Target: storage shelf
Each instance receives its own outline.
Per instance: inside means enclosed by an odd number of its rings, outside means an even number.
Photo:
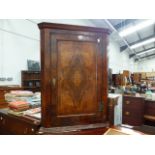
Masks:
[[[40,91],[40,80],[41,82],[40,77],[40,72],[38,71],[22,71],[21,75],[22,73],[22,86],[25,90],[26,89],[30,90],[34,92],[35,91]]]
[[[40,81],[40,79],[25,79],[22,81]]]
[[[26,88],[30,88],[34,89],[37,88],[41,88],[39,87],[31,87],[25,86],[24,89]]]

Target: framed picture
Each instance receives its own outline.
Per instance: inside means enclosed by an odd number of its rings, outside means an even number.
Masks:
[[[31,71],[40,71],[40,65],[38,61],[32,60],[27,60],[28,70]]]

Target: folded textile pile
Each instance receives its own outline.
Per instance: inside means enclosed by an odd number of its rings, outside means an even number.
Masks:
[[[41,108],[40,107],[38,108],[30,109],[24,112],[24,115],[32,115],[38,113],[42,112],[41,111]]]
[[[6,93],[5,95],[5,99],[7,102],[18,101],[26,101],[32,98],[34,94],[33,93],[32,91],[20,91],[22,90],[18,91],[19,90],[15,91],[10,91],[10,93]]]
[[[26,97],[32,97],[33,96],[33,92],[32,91],[18,90],[16,91],[11,91],[10,93],[16,96],[21,97],[25,96]]]
[[[23,113],[25,117],[26,116],[40,119],[41,117],[41,107],[38,108],[30,109],[26,111]]]
[[[31,108],[36,108],[41,106],[41,93],[39,92],[36,93],[35,92],[32,98],[28,100],[28,104],[29,103]]]
[[[25,90],[21,91],[22,90],[18,91],[10,91],[10,93],[6,93],[5,95],[5,99],[7,102],[11,102],[22,101],[27,102],[29,104],[30,108],[33,108],[40,107],[41,103],[41,96],[40,92],[34,93],[31,91],[23,91]]]
[[[23,111],[19,111],[18,113],[18,111],[14,111],[10,109],[10,110],[7,111],[9,115],[10,114],[17,116],[23,116]]]
[[[11,110],[18,112],[23,111],[29,109],[29,104],[27,102],[23,101],[13,101],[15,102],[10,102],[9,105],[8,105]]]

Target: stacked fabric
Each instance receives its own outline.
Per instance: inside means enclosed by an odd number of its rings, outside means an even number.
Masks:
[[[28,100],[28,104],[29,103],[31,108],[36,108],[41,106],[41,93],[39,92],[36,93],[35,92],[32,98]]]
[[[36,108],[30,109],[24,112],[24,115],[30,115],[30,116],[34,114],[42,112],[41,111],[41,107]]]
[[[11,91],[10,93],[17,96],[25,96],[26,97],[33,96],[33,92],[32,91],[28,91],[21,90],[17,91]]]
[[[41,96],[40,92],[34,93],[31,91],[23,91],[19,90],[21,91],[10,91],[10,93],[6,93],[5,95],[5,99],[7,102],[11,102],[22,101],[27,102],[29,104],[30,108],[33,108],[40,107],[41,103]]]
[[[36,108],[30,109],[24,112],[23,115],[25,117],[30,118],[33,119],[31,118],[39,119],[40,121],[41,117],[41,107]]]
[[[23,101],[13,101],[15,102],[10,102],[9,104],[9,108],[14,111],[18,112],[23,111],[29,109],[29,104],[27,102]]]
[[[30,100],[33,96],[34,95],[32,91],[23,91],[19,90],[21,91],[10,91],[10,93],[6,93],[5,95],[5,99],[7,102],[18,101],[26,101]]]

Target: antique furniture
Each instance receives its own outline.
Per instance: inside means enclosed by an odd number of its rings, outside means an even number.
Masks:
[[[107,121],[107,81],[108,83],[107,74],[107,56],[108,30],[100,28],[87,27],[81,26],[65,25],[61,24],[41,23],[39,26],[41,33],[41,78],[42,108],[42,126],[47,128],[48,127],[56,127],[63,126],[80,125],[96,123],[103,123]]]
[[[108,36],[109,31],[105,29],[89,27],[68,25],[59,24],[41,23],[39,26],[41,33],[41,81],[42,115],[41,120],[33,120],[20,116],[15,116],[7,113],[5,109],[0,111],[1,124],[0,125],[0,132],[3,134],[103,134],[107,129],[109,125],[107,116],[108,76],[107,52]],[[28,81],[35,80],[28,77],[23,80]],[[39,80],[38,76],[37,80]]]
[[[0,103],[0,109],[7,108],[8,107],[8,103]]]
[[[7,110],[9,109],[1,109],[0,112],[0,135],[44,135],[48,134],[53,135],[102,135],[108,128],[108,124],[102,123],[97,124],[81,125],[69,126],[61,127],[57,127],[47,128],[41,127],[41,123],[39,119],[23,116],[16,116],[8,113]]]
[[[23,71],[22,70],[21,75],[22,86],[24,90],[29,90],[35,92],[40,91],[41,84],[40,79],[40,71]]]
[[[124,81],[124,77],[123,74],[112,74],[113,87],[114,85],[116,87],[125,85]]]
[[[59,127],[45,128],[41,127],[41,125],[40,120],[33,118],[29,118],[22,116],[15,116],[7,113],[7,109],[3,109],[1,110],[0,111],[0,135],[50,135],[48,134],[53,135],[104,135],[130,135],[142,135],[147,132],[142,133],[142,132],[135,131],[133,127],[119,126],[111,126],[111,128],[107,127],[108,126],[104,123],[101,123],[85,125],[79,125],[71,126]]]
[[[0,112],[0,134],[7,135],[7,134],[10,135],[31,135],[36,134],[36,133],[38,130],[40,126],[40,120],[36,119],[32,119],[20,116],[19,118],[19,116],[15,116],[7,113],[7,109],[1,109]]]
[[[112,74],[113,87],[114,85],[116,87],[121,85],[121,74]]]
[[[108,96],[108,118],[109,124],[110,126],[114,126],[121,125],[122,123],[122,95],[120,94],[115,94],[109,93]]]
[[[144,122],[145,124],[155,126],[155,101],[151,100],[145,100],[145,105],[144,118]]]
[[[133,73],[133,77],[134,83],[139,83],[141,80],[141,74],[139,73]]]
[[[130,71],[126,70],[123,70],[123,76],[125,77],[129,77],[130,75]]]
[[[142,97],[129,96],[125,95],[127,96],[124,95],[123,97],[123,101],[122,116],[122,120],[123,124],[128,124],[134,126],[139,126],[143,124],[144,122],[143,115],[144,117],[144,103],[145,105],[144,98]]]
[[[122,124],[132,125],[133,126],[137,126],[146,125],[155,126],[155,101],[146,99],[145,100],[144,96],[138,97],[134,96],[125,95],[123,96],[122,119]],[[117,105],[117,103],[115,99],[109,96],[108,111],[108,116],[109,124],[112,125],[120,125],[118,124],[114,124],[114,119],[116,119],[115,113],[115,109]],[[119,109],[121,108],[120,106]],[[115,94],[114,95],[115,97]],[[117,113],[118,115],[118,112]]]
[[[8,104],[5,100],[5,94],[10,92],[12,90],[19,90],[24,89],[22,87],[15,85],[7,85],[9,86],[5,85],[7,86],[0,86],[0,108],[4,108],[8,106],[6,105]]]
[[[108,96],[108,113],[107,111],[109,123],[110,125],[114,125],[114,118],[115,116],[114,113],[115,115],[114,108],[117,103],[117,99],[109,98]]]
[[[104,123],[97,123],[95,124],[79,125],[66,126],[62,127],[55,127],[47,128],[41,127],[39,131],[38,132],[39,135],[66,135],[102,135],[106,130],[107,132],[108,126],[108,124]]]

